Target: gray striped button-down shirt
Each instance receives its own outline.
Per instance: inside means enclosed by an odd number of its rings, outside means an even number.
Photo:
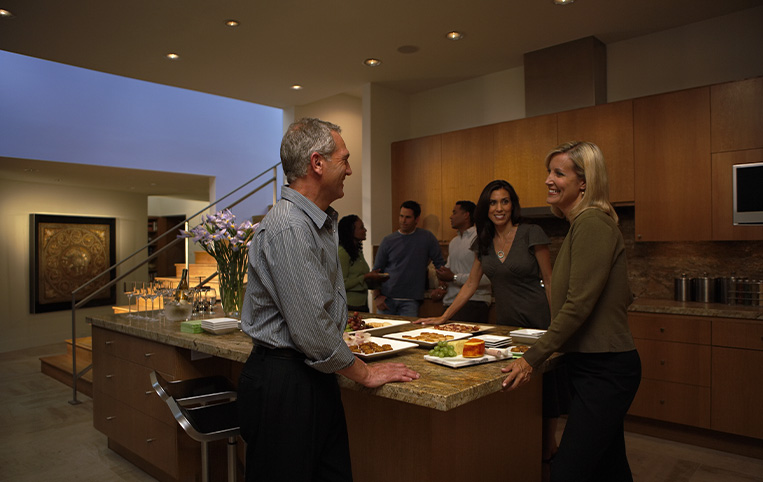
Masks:
[[[307,364],[324,373],[331,373],[350,366],[355,358],[341,337],[347,321],[346,295],[338,254],[337,213],[331,208],[325,211],[296,191],[285,186],[281,190],[282,197],[265,217],[256,230],[249,252],[248,282],[242,314],[242,330],[251,336],[255,344],[271,348],[291,348],[305,354]]]

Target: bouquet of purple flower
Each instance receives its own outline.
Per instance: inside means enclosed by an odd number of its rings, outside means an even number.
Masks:
[[[257,225],[248,220],[237,226],[235,222],[235,217],[230,210],[226,209],[211,215],[202,215],[202,222],[189,231],[181,230],[180,237],[189,238],[194,242],[200,244],[204,250],[214,258],[218,265],[218,273],[221,299],[225,313],[232,316],[239,315],[243,304],[244,290],[244,282],[248,266],[248,250]]]

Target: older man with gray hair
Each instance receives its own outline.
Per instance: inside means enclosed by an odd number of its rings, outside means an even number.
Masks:
[[[288,185],[281,188],[282,197],[265,217],[256,230],[249,253],[248,281],[242,316],[242,330],[252,338],[254,347],[241,373],[238,392],[241,433],[247,444],[246,481],[351,481],[352,477],[345,417],[335,372],[369,387],[376,387],[392,381],[410,381],[420,376],[401,363],[366,364],[352,354],[342,337],[348,318],[343,277],[338,257],[337,214],[329,204],[342,197],[345,177],[350,175],[349,154],[338,125],[310,118],[295,122],[288,129],[281,144],[281,158]]]

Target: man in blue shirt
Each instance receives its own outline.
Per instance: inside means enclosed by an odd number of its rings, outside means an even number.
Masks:
[[[418,316],[419,308],[423,300],[427,282],[427,267],[431,259],[437,269],[445,265],[438,240],[430,231],[416,228],[421,212],[421,206],[416,201],[406,201],[401,205],[399,219],[399,230],[384,237],[378,249],[373,269],[389,273],[389,278],[379,290],[374,290],[374,301],[378,313],[414,317]]]
[[[337,216],[330,203],[343,196],[344,179],[351,174],[348,151],[337,126],[317,119],[302,119],[289,127],[282,141],[281,158],[288,185],[281,188],[282,197],[257,227],[249,252],[248,283],[242,314],[242,330],[253,339],[254,348],[241,373],[238,390],[239,418],[242,436],[247,443],[246,481],[293,482],[321,480],[352,481],[347,430],[336,372],[367,387],[377,387],[391,381],[410,381],[420,376],[400,363],[366,364],[352,353],[341,337],[348,319],[343,278],[338,256]]]

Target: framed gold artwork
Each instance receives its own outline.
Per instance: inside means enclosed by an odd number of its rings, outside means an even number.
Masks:
[[[38,214],[30,214],[30,313],[40,313],[72,309],[72,292],[115,264],[115,218],[85,217]],[[100,292],[84,306],[88,307],[116,304],[116,290],[113,286]],[[77,294],[77,302],[101,288],[116,276],[113,272],[99,278]]]

